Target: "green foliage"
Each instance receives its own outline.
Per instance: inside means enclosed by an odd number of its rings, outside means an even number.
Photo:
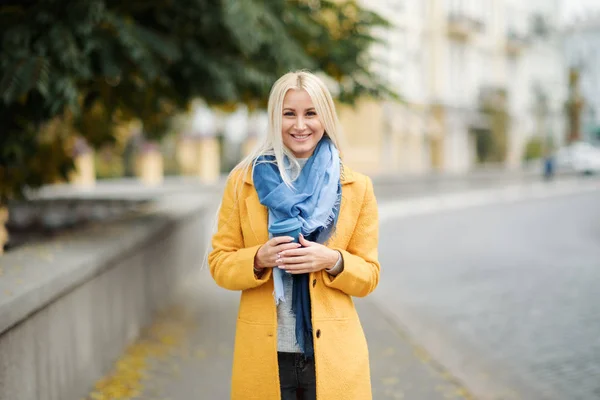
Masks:
[[[578,68],[572,68],[569,69],[569,76],[568,97],[565,103],[565,112],[567,116],[568,131],[567,134],[567,143],[572,143],[582,139],[582,123],[581,118],[585,103],[585,102],[580,90],[580,72]]]
[[[164,134],[171,115],[185,107],[192,98],[201,97],[211,104],[232,104],[242,101],[253,107],[264,106],[271,85],[278,77],[289,70],[305,68],[324,72],[339,82],[339,99],[349,103],[362,94],[396,97],[370,73],[366,49],[375,41],[370,32],[371,27],[385,25],[384,20],[358,6],[355,1],[297,0],[133,0],[125,2],[113,0],[89,0],[78,2],[63,0],[4,0],[0,6],[0,113],[0,201],[21,192],[24,187],[34,187],[66,177],[72,165],[70,149],[74,136],[81,135],[95,148],[115,142],[115,126],[133,119],[141,119],[146,138],[155,139]],[[60,165],[49,165],[42,176],[30,168],[45,146],[40,137],[40,129],[52,120],[60,120],[70,135],[57,137],[53,147],[60,155]]]
[[[15,196],[22,196],[28,187],[38,187],[45,183],[57,181],[57,177],[65,177],[73,167],[73,162],[70,152],[73,145],[72,138],[72,130],[57,117],[45,123],[39,125],[37,130],[27,130],[22,132],[5,130],[0,135],[0,203]]]
[[[544,154],[544,142],[541,136],[532,136],[528,141],[526,145],[523,157],[524,161],[528,161],[542,158]]]
[[[489,130],[485,130],[477,135],[476,149],[477,153],[478,161],[483,163],[490,162],[503,162],[506,158],[508,129],[510,121],[510,117],[507,111],[506,90],[499,88],[486,88],[480,95],[480,103],[479,108],[485,117],[489,126]]]
[[[315,65],[310,67],[324,72],[335,79],[339,84],[339,92],[338,97],[340,101],[350,103],[362,95],[368,95],[376,97],[387,96],[394,98],[398,98],[396,94],[380,83],[370,71],[371,61],[365,52],[376,40],[371,34],[372,28],[376,26],[388,26],[387,22],[379,16],[358,6],[355,1],[332,2],[328,1],[298,1],[289,3],[296,6],[287,10],[283,17],[292,35],[315,61]]]
[[[123,159],[118,155],[115,146],[105,145],[95,153],[94,161],[96,172],[96,177],[100,179],[111,178],[118,178],[124,176],[124,170]]]

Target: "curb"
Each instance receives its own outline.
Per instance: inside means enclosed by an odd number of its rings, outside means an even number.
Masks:
[[[392,201],[385,201],[379,204],[379,213],[381,221],[398,218],[429,214],[449,210],[458,210],[472,207],[497,204],[506,204],[535,199],[544,199],[559,196],[593,192],[600,190],[600,179],[580,179],[552,182],[538,182],[527,184],[514,184],[500,188],[472,190],[463,192],[438,195],[431,195],[415,198]]]

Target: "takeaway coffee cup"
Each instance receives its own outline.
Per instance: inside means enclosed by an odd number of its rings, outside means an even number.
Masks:
[[[302,225],[301,221],[296,218],[291,218],[276,222],[269,226],[269,231],[273,237],[284,236],[289,236],[294,238],[294,242],[298,243]]]

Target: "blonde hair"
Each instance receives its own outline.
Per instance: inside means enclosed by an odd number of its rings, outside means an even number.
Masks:
[[[281,133],[282,127],[283,102],[288,90],[305,90],[309,95],[315,107],[318,117],[324,128],[326,134],[331,140],[341,154],[341,126],[338,119],[333,99],[327,87],[322,80],[315,75],[304,70],[287,73],[279,78],[271,88],[268,104],[268,130],[263,139],[231,172],[242,171],[241,178],[255,165],[259,156],[274,156],[281,176],[286,185],[291,187],[293,181],[298,177],[301,168],[297,160],[291,151],[284,146]],[[284,156],[287,156],[290,162],[289,171],[285,169]]]
[[[268,102],[268,132],[252,151],[233,168],[229,175],[230,180],[237,173],[237,179],[234,183],[234,197],[237,207],[237,201],[240,187],[245,176],[256,164],[259,156],[274,156],[281,176],[286,185],[293,187],[292,182],[299,176],[301,169],[299,163],[291,151],[284,146],[282,136],[282,125],[283,103],[285,96],[289,90],[305,90],[309,95],[315,107],[318,117],[324,128],[325,134],[330,138],[342,157],[341,143],[342,139],[342,132],[332,96],[324,82],[315,75],[305,70],[286,73],[274,83],[271,89]],[[219,204],[212,226],[213,235],[217,230],[219,210],[223,204]],[[208,255],[211,249],[209,234],[209,241],[203,261],[202,270],[208,265]],[[284,163],[285,155],[290,162],[289,172]]]

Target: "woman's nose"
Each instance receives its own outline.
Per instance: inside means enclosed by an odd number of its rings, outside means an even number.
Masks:
[[[305,124],[303,119],[302,117],[298,117],[296,120],[296,124],[295,125],[296,129],[301,130],[303,130],[305,128]]]

